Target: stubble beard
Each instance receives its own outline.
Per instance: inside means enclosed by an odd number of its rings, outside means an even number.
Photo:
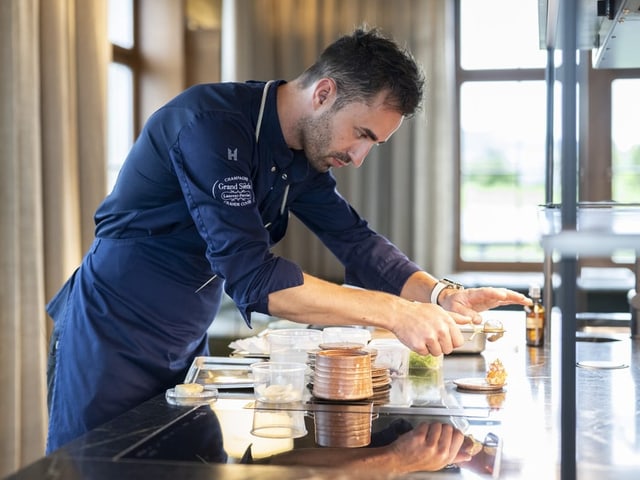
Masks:
[[[315,120],[308,117],[301,120],[299,126],[303,150],[312,168],[319,172],[324,173],[330,170],[332,166],[330,162],[331,158],[336,158],[348,164],[349,160],[346,155],[340,152],[328,152],[323,150],[327,145],[331,145],[332,140],[331,125],[331,117],[330,112],[325,112]]]

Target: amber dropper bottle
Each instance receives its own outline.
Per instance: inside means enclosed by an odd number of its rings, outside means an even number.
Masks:
[[[539,285],[531,285],[529,289],[529,296],[533,302],[533,306],[525,306],[526,318],[526,343],[528,346],[539,347],[543,345],[544,341],[545,311],[543,304],[542,306],[541,291]]]

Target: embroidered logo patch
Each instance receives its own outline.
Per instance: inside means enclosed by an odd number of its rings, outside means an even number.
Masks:
[[[234,207],[241,207],[250,205],[254,203],[254,195],[251,180],[245,176],[231,176],[215,182],[212,188],[212,194],[214,198],[219,199],[226,205]]]

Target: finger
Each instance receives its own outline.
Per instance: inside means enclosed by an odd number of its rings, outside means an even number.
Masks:
[[[425,443],[430,447],[434,447],[438,445],[438,441],[440,437],[442,430],[442,423],[433,423],[428,425],[428,430],[425,439]]]
[[[451,329],[451,333],[450,331],[451,337],[452,349],[460,346],[464,344],[465,340],[461,330],[456,326],[452,326]],[[450,352],[445,352],[448,353],[452,353]]]
[[[438,356],[444,353],[440,342],[437,338],[430,338],[426,340],[425,344],[427,348],[428,352],[426,352],[434,356]]]
[[[447,465],[470,460],[472,458],[470,454],[462,449],[465,438],[462,432],[451,425],[447,424],[443,426],[443,427],[440,439],[440,452]]]
[[[439,439],[439,448],[443,451],[447,451],[450,447],[452,442],[453,434],[453,427],[448,424],[442,424],[442,428],[441,433]]]
[[[449,326],[447,330],[440,335],[439,340],[440,349],[443,354],[448,354],[452,352],[454,347],[454,342],[452,338],[452,333],[455,333],[455,329],[460,332],[458,328],[454,326]]]
[[[453,462],[457,454],[459,447],[455,450],[453,443],[455,430],[453,426],[449,424],[442,424],[441,434],[438,440],[438,454],[440,455],[440,459],[445,465]]]
[[[463,449],[465,438],[464,434],[461,431],[457,430],[454,433],[453,439],[451,444],[452,452],[454,452],[454,458],[451,463],[461,462],[470,460],[472,457],[469,452]]]
[[[471,323],[478,324],[482,322],[482,317],[479,313],[472,309],[459,306],[457,307],[458,311],[454,312],[448,312],[449,314],[454,320],[458,325],[462,325]]]
[[[451,311],[447,312],[452,319],[453,319],[456,324],[461,325],[468,324],[473,321],[473,316],[465,315],[461,313],[457,312],[456,312]]]

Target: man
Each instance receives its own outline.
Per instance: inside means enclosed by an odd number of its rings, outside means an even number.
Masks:
[[[374,30],[359,29],[329,46],[314,65],[293,81],[211,84],[191,87],[152,115],[129,153],[114,189],[96,211],[96,239],[80,266],[47,307],[55,323],[50,359],[49,392],[50,423],[47,451],[52,450],[181,381],[194,356],[207,354],[206,332],[216,314],[223,289],[231,296],[248,324],[254,311],[309,324],[330,325],[369,325],[389,329],[410,348],[421,354],[449,353],[464,342],[457,324],[481,321],[478,312],[508,303],[528,304],[530,300],[512,291],[492,288],[460,290],[446,287],[411,261],[386,239],[372,231],[336,190],[331,168],[361,164],[372,146],[384,143],[420,106],[424,76],[410,55]],[[269,249],[285,235],[289,211],[299,217],[345,265],[346,282],[364,289],[345,288],[308,275],[292,262],[273,255]]]

